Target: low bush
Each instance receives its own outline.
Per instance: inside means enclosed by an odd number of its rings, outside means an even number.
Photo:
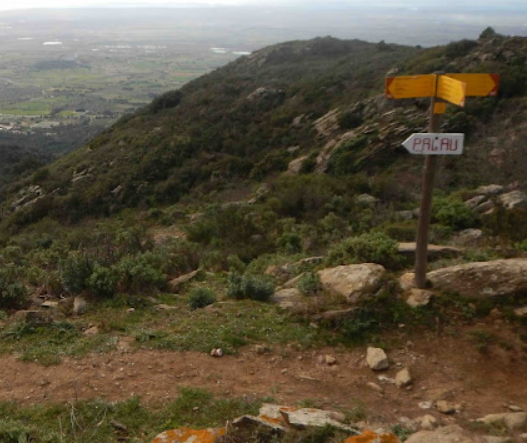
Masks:
[[[305,272],[301,277],[298,282],[297,287],[299,291],[306,295],[314,295],[321,290],[321,283],[320,278],[318,274],[314,272]]]
[[[20,274],[19,270],[13,266],[6,266],[0,269],[0,309],[17,309],[22,307],[26,304],[28,295],[26,287],[20,282]]]
[[[298,253],[302,251],[302,238],[298,234],[294,233],[285,233],[280,237],[278,238],[277,245],[279,249],[284,252],[289,254],[293,254]]]
[[[239,300],[248,298],[257,301],[268,301],[273,294],[275,289],[274,284],[265,278],[261,277],[246,275],[241,276],[241,275],[234,273],[229,274],[229,283],[227,295],[232,298]]]
[[[477,219],[473,211],[460,200],[458,200],[451,198],[435,198],[433,205],[433,217],[441,224],[449,227],[455,230],[460,230],[475,227]]]
[[[86,289],[88,279],[93,271],[93,262],[85,255],[74,253],[70,253],[66,259],[61,262],[60,267],[60,273],[63,286],[68,292],[74,294],[79,293]]]
[[[117,288],[118,276],[115,270],[107,267],[102,266],[96,263],[93,268],[93,271],[87,280],[87,287],[93,295],[104,298],[109,298],[114,296]]]
[[[155,254],[151,253],[145,253],[145,254],[125,256],[114,268],[118,275],[119,287],[124,292],[133,291],[147,291],[157,288],[162,289],[167,281],[166,276],[162,271],[161,263],[157,263],[157,258]]]
[[[188,302],[189,308],[192,310],[203,308],[216,302],[216,297],[215,293],[211,290],[206,288],[195,288],[190,294]]]
[[[397,268],[402,264],[402,259],[398,253],[398,242],[385,234],[380,232],[373,232],[354,237],[348,238],[330,249],[327,260],[329,265],[338,265],[354,263],[377,263],[389,268]]]

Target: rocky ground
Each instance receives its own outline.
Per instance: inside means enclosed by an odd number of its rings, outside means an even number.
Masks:
[[[402,324],[396,336],[384,337],[389,343],[386,359],[376,360],[376,352],[384,352],[362,346],[354,349],[334,348],[300,351],[290,347],[270,349],[260,345],[244,349],[237,355],[225,355],[218,359],[202,353],[181,353],[130,349],[128,337],[121,337],[117,352],[109,354],[91,354],[86,358],[66,360],[58,366],[49,367],[17,361],[16,356],[2,356],[2,381],[0,387],[0,401],[13,401],[24,404],[65,402],[82,399],[105,398],[112,401],[123,400],[133,395],[138,395],[153,407],[174,398],[181,386],[201,387],[223,397],[271,398],[274,402],[292,406],[306,401],[323,409],[353,411],[363,427],[390,429],[396,424],[418,430],[415,422],[427,415],[433,426],[458,424],[472,431],[475,427],[472,421],[490,414],[527,411],[527,356],[525,343],[495,311],[492,316],[477,324],[438,331],[429,331],[418,336],[409,335]],[[475,329],[480,334],[488,333],[497,338],[482,350],[474,340]],[[498,427],[499,433],[521,442],[523,425],[515,425],[511,433]]]

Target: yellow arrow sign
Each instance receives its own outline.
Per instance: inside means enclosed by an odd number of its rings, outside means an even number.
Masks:
[[[445,100],[459,106],[465,106],[466,90],[466,85],[465,83],[455,79],[441,75],[438,80],[437,97]]]
[[[466,83],[466,96],[488,96],[493,97],[497,96],[499,84],[499,74],[449,74],[451,73],[445,75],[447,76],[460,81]]]
[[[413,98],[424,97],[431,97],[435,95],[436,74],[428,74],[426,75],[387,77],[386,80],[386,91],[385,89],[386,98],[393,99]]]

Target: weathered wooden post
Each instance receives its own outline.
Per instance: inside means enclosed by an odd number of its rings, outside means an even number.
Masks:
[[[415,284],[417,288],[424,288],[426,284],[427,259],[428,247],[428,236],[431,217],[433,188],[437,167],[437,155],[460,155],[463,150],[464,134],[441,134],[441,116],[445,111],[445,101],[460,106],[464,106],[466,96],[496,96],[499,83],[499,76],[495,74],[451,74],[438,73],[434,74],[393,77],[386,77],[386,98],[393,99],[431,97],[430,117],[427,134],[414,134],[402,144],[411,154],[417,154],[426,155],[423,179],[421,201],[416,243]]]

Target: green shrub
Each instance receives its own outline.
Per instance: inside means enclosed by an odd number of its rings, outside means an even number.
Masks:
[[[87,282],[93,270],[93,264],[87,256],[73,253],[70,253],[66,259],[60,264],[60,271],[63,287],[69,292],[73,294],[79,293],[87,288]]]
[[[102,266],[96,263],[94,266],[92,274],[88,277],[87,284],[88,288],[93,295],[105,298],[114,297],[117,287],[118,276],[115,270],[107,267]]]
[[[446,46],[445,51],[445,55],[450,58],[455,58],[462,57],[466,55],[479,44],[476,41],[465,39],[459,41],[450,43]]]
[[[317,293],[321,290],[321,283],[320,278],[318,274],[314,272],[305,272],[301,277],[298,282],[297,287],[299,291],[306,295],[313,295]]]
[[[191,293],[188,300],[189,308],[193,310],[205,307],[212,304],[216,302],[217,299],[215,294],[212,290],[205,288],[195,288]]]
[[[166,276],[161,270],[161,265],[157,262],[155,254],[149,253],[132,256],[124,256],[114,268],[118,276],[119,287],[124,292],[132,291],[151,290],[157,288],[162,289],[166,283]]]
[[[298,253],[302,251],[302,238],[298,234],[294,233],[284,233],[277,241],[277,245],[280,250],[290,254]]]
[[[173,90],[167,92],[156,98],[152,101],[148,108],[149,111],[154,114],[166,109],[173,108],[179,105],[181,101],[182,97],[181,91],[177,90]]]
[[[415,240],[417,231],[417,227],[415,222],[399,222],[395,223],[387,224],[382,230],[390,237],[402,242],[411,242]]]
[[[362,115],[356,111],[350,111],[339,114],[338,119],[338,123],[341,129],[348,130],[353,129],[363,124],[363,120]]]
[[[348,238],[330,249],[327,260],[329,265],[336,265],[354,263],[365,263],[369,262],[381,264],[389,268],[398,268],[402,262],[402,260],[398,253],[398,242],[385,234],[380,232],[373,232],[354,237]]]
[[[21,274],[18,269],[13,266],[7,266],[0,268],[0,309],[17,309],[23,307],[27,301],[27,289],[20,281]]]
[[[449,227],[455,230],[460,230],[470,228],[476,226],[476,218],[472,210],[461,201],[450,198],[435,198],[433,206],[433,217],[441,224]]]
[[[227,295],[232,298],[239,300],[248,298],[257,301],[268,301],[273,294],[275,289],[274,284],[268,280],[262,277],[251,276],[247,275],[242,276],[232,272],[229,276],[229,283]]]

